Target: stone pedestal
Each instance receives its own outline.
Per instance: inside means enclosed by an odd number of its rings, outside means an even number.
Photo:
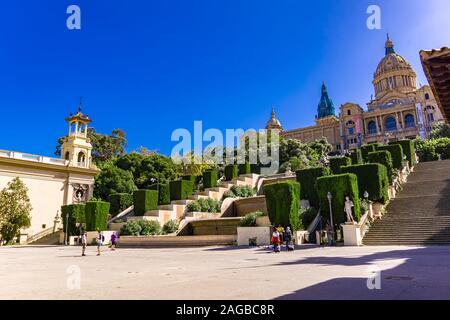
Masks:
[[[358,224],[350,223],[344,223],[346,224],[341,224],[341,226],[343,230],[344,242],[344,246],[358,246],[362,245],[362,239],[361,234],[360,227]]]
[[[307,232],[308,231],[295,231],[294,234],[294,238],[293,238],[295,246],[296,245],[300,245],[305,243],[306,242],[305,239]]]
[[[256,225],[259,227],[270,227],[271,225],[271,224],[270,220],[268,216],[261,216],[256,218]]]
[[[270,245],[271,237],[271,227],[237,227],[237,246],[249,246],[251,239],[256,239],[255,243],[257,246]]]
[[[19,238],[19,243],[20,245],[24,245],[27,244],[28,236],[28,234],[20,233]]]

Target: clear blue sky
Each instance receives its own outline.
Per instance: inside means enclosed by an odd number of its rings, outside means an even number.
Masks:
[[[2,131],[0,148],[47,155],[53,155],[56,139],[68,131],[63,118],[75,111],[80,96],[84,96],[84,109],[94,121],[93,125],[98,132],[109,133],[114,128],[123,128],[127,133],[130,151],[142,145],[169,154],[175,143],[170,141],[171,132],[177,128],[193,129],[193,120],[202,120],[205,128],[259,128],[264,126],[273,104],[284,127],[290,129],[313,124],[322,81],[326,82],[331,96],[337,108],[345,102],[355,102],[365,107],[373,91],[371,83],[373,73],[384,52],[384,42],[388,30],[395,44],[396,51],[404,56],[416,70],[419,82],[426,83],[418,55],[421,49],[450,46],[450,1],[392,0],[388,1],[326,0],[305,1],[295,0],[166,0],[162,1],[50,0],[28,1],[16,0],[2,3],[0,22],[0,101],[2,113]],[[66,28],[66,7],[75,3],[81,7],[82,30],[71,31]],[[366,10],[369,4],[378,4],[382,11],[382,30],[369,30],[366,26]]]

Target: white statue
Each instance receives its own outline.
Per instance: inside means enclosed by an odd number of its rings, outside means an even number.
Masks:
[[[346,196],[346,199],[344,207],[344,211],[346,212],[347,218],[347,222],[352,223],[354,223],[353,215],[352,214],[352,209],[354,206],[353,202],[352,202],[348,196]]]

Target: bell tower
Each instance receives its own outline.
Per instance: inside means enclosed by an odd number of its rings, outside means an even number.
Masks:
[[[82,102],[80,98],[80,103],[76,114],[74,115],[70,114],[69,118],[64,119],[69,123],[69,133],[61,148],[61,157],[64,159],[69,161],[69,166],[84,168],[92,168],[92,155],[91,157],[92,146],[90,140],[87,136],[88,129],[88,125],[91,121],[88,116],[83,114],[81,111]]]

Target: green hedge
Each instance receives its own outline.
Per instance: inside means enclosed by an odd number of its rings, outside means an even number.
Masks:
[[[300,184],[302,192],[301,193],[301,199],[309,200],[310,206],[318,208],[319,204],[318,194],[317,196],[316,180],[317,178],[323,176],[331,175],[331,171],[330,168],[322,167],[314,168],[300,170],[296,171],[296,179]]]
[[[383,151],[377,151],[369,153],[368,158],[368,162],[371,163],[376,163],[384,165],[386,168],[389,182],[390,184],[393,180],[393,169],[392,158],[390,152],[386,150],[381,150]]]
[[[194,185],[192,181],[183,180],[179,180],[177,181],[172,181],[169,183],[170,189],[170,196],[171,200],[184,200],[188,198],[193,192],[194,188]]]
[[[85,224],[85,204],[72,204],[68,205],[61,206],[61,216],[63,224],[63,231],[68,233],[69,236],[75,236],[79,235],[80,230],[76,227],[76,223]],[[66,222],[69,224],[66,226]]]
[[[355,149],[350,153],[351,163],[353,165],[361,164],[363,163],[363,159],[361,150],[358,148],[359,149]]]
[[[181,177],[181,180],[184,180],[193,182],[193,186],[194,190],[197,190],[198,186],[199,183],[202,177],[202,176],[189,175],[185,175]]]
[[[115,216],[126,209],[133,205],[133,196],[132,194],[124,193],[115,193],[117,194],[113,194],[109,195],[108,200],[110,204],[110,215]]]
[[[159,205],[163,205],[170,204],[170,190],[169,183],[167,183],[159,184],[159,187],[157,183],[150,186],[149,185],[149,190],[155,190],[159,191],[158,196],[158,203]]]
[[[245,162],[244,164],[238,164],[238,173],[239,175],[250,174],[251,172],[251,166],[249,162]]]
[[[284,227],[289,226],[294,230],[297,230],[300,225],[299,215],[300,201],[300,183],[293,181],[287,181],[285,182],[275,183],[264,186],[264,192],[266,199],[268,213],[271,223],[275,226],[280,225]]]
[[[203,172],[203,185],[205,189],[208,188],[213,188],[217,187],[218,175],[218,171],[216,170],[210,170]]]
[[[224,170],[225,178],[226,181],[230,181],[238,177],[239,173],[239,170],[237,165],[227,165]]]
[[[373,144],[367,144],[360,147],[363,160],[363,161],[367,163],[368,161],[368,154],[371,152],[375,152],[377,148],[377,145]]]
[[[110,209],[110,205],[108,202],[98,201],[88,201],[85,206],[86,228],[87,231],[94,231],[98,230],[103,231],[107,229],[108,214]]]
[[[340,174],[340,168],[343,166],[347,166],[352,164],[351,158],[347,157],[332,157],[334,158],[330,158],[330,168],[333,174]]]
[[[370,164],[355,165],[342,167],[341,169],[343,173],[352,173],[356,175],[358,180],[359,197],[362,198],[365,191],[367,191],[369,195],[369,200],[380,202],[384,204],[388,201],[388,191],[389,183],[387,169],[384,165],[377,163],[368,163]]]
[[[138,190],[133,193],[134,212],[136,216],[143,216],[145,212],[152,210],[156,210],[158,206],[158,192],[154,190],[150,190],[142,189],[143,190]]]
[[[415,165],[417,163],[415,153],[415,149],[414,144],[412,140],[399,140],[401,141],[391,142],[388,144],[391,145],[398,144],[402,146],[402,149],[405,156],[409,163],[410,168],[411,167]]]
[[[261,168],[259,164],[253,164],[249,165],[251,166],[251,173],[258,174],[262,173],[261,172]]]
[[[398,144],[394,144],[392,145],[388,145],[380,146],[376,149],[379,151],[385,150],[390,152],[391,153],[393,168],[401,170],[403,169],[403,157],[404,155],[402,146]]]
[[[321,210],[321,214],[325,220],[329,220],[330,215],[327,195],[330,191],[332,195],[332,201],[333,221],[336,231],[340,224],[346,222],[346,214],[344,210],[345,197],[348,196],[353,201],[354,205],[353,212],[355,221],[359,221],[360,217],[360,205],[358,183],[356,175],[352,174],[339,174],[341,175],[336,175],[321,177],[317,179],[317,186]]]

